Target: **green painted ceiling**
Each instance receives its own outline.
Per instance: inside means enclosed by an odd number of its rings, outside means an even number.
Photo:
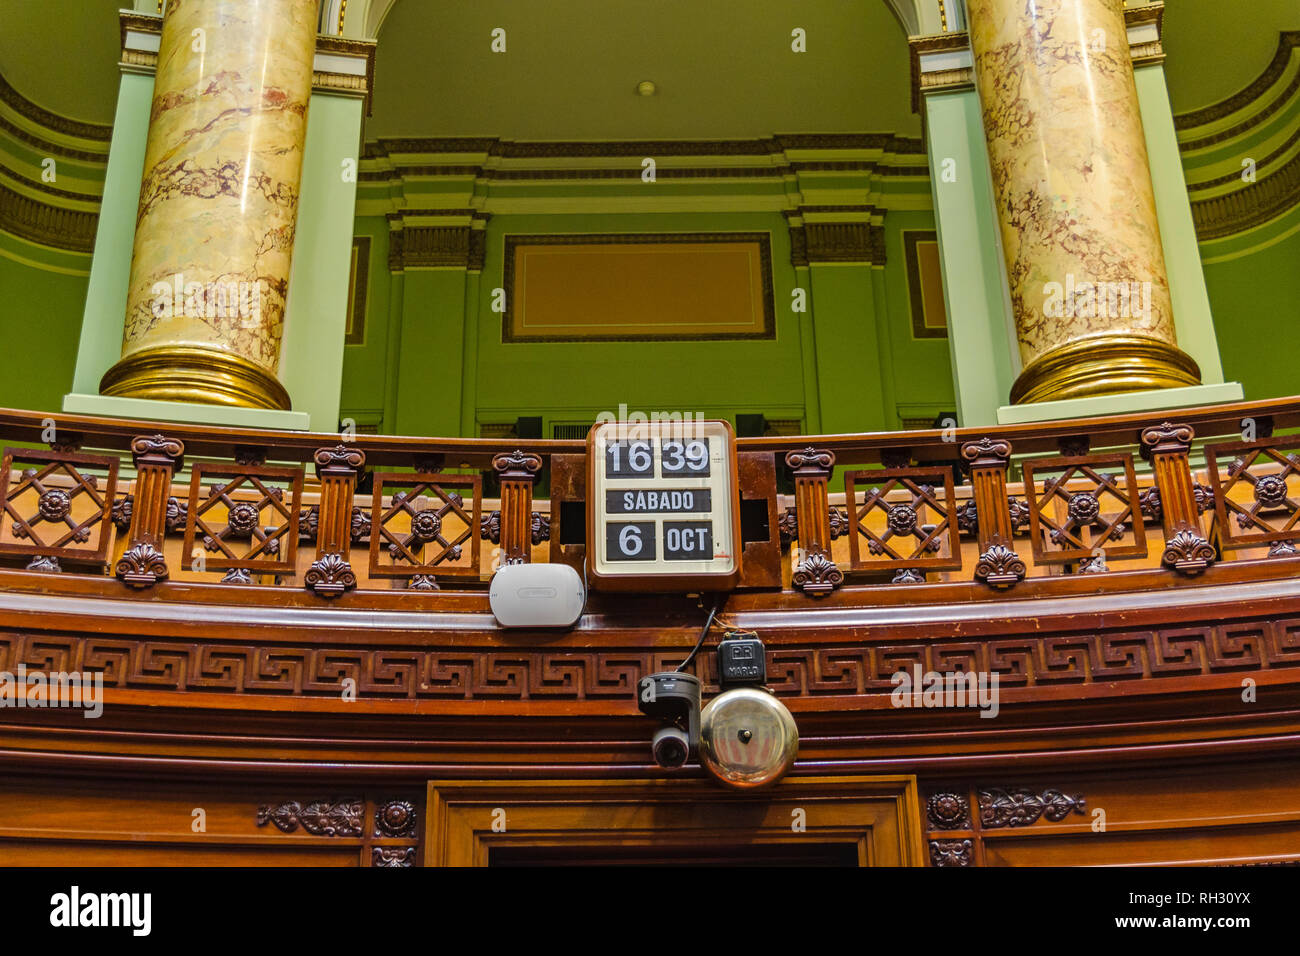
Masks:
[[[905,35],[885,3],[844,0],[749,0],[726,2],[711,0],[568,0],[546,3],[492,0],[447,5],[399,0],[382,25],[376,69],[375,109],[366,136],[480,134],[526,139],[744,138],[783,132],[890,131],[919,136],[919,122],[910,109],[908,50]],[[507,30],[507,53],[493,54],[489,34],[498,26]],[[807,53],[791,52],[791,31],[798,26],[807,32]],[[660,93],[650,98],[635,94],[641,80],[655,81]]]
[[[1271,61],[1277,49],[1279,33],[1285,30],[1300,30],[1300,0],[1166,0],[1164,23],[1164,43],[1167,55],[1166,69],[1171,101],[1175,112],[1184,113],[1211,105],[1246,87],[1261,74]]]
[[[46,109],[80,121],[102,124],[112,123],[117,98],[120,43],[117,10],[132,7],[130,0],[0,0],[0,72],[16,90]]]
[[[366,135],[491,135],[519,139],[696,138],[757,136],[786,131],[881,130],[916,136],[920,125],[909,109],[907,49],[900,27],[883,0],[555,0],[527,4],[516,0],[398,0],[381,27],[374,111]],[[128,0],[3,0],[0,16],[0,71],[19,91],[48,109],[85,122],[111,123],[117,90],[118,10]],[[1282,29],[1300,29],[1300,0],[1167,0],[1165,22],[1169,86],[1176,111],[1189,111],[1227,97],[1252,81],[1269,64]],[[797,26],[808,31],[808,53],[790,52],[790,31]],[[507,29],[507,53],[489,51],[491,29]],[[650,98],[636,96],[635,85],[646,78],[659,84],[660,93]]]

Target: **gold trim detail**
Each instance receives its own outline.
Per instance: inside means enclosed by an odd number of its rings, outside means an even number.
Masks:
[[[1194,360],[1175,345],[1161,340],[1129,333],[1098,332],[1072,340],[1041,355],[1024,368],[1011,389],[1010,402],[1017,405],[1138,391],[1193,386],[1201,384],[1199,368]]]
[[[245,358],[223,350],[189,345],[170,345],[138,351],[124,357],[105,373],[100,384],[100,394],[150,400],[174,401],[227,406],[288,410],[292,407],[289,395],[281,383],[269,372]]]

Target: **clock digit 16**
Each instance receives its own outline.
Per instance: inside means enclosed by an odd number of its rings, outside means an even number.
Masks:
[[[588,433],[587,536],[587,567],[591,587],[602,590],[683,591],[729,590],[739,580],[741,551],[735,437],[728,422],[692,420],[636,423],[599,423]]]

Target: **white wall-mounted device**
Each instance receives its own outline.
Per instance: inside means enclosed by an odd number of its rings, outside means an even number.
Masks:
[[[570,565],[555,563],[505,565],[498,569],[490,582],[490,607],[501,627],[554,628],[571,627],[578,621],[585,605],[586,591],[581,577]]]

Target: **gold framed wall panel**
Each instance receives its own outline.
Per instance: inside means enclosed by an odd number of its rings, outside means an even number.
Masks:
[[[345,335],[345,345],[364,345],[368,302],[368,280],[371,240],[370,236],[355,236],[352,245],[349,285],[347,297],[348,313]]]
[[[929,230],[903,230],[903,236],[913,338],[947,338],[948,321],[942,281],[942,270],[937,233]]]
[[[658,233],[626,234],[505,235],[504,240],[504,284],[506,299],[502,330],[503,342],[643,341],[775,339],[775,324],[770,233]]]

